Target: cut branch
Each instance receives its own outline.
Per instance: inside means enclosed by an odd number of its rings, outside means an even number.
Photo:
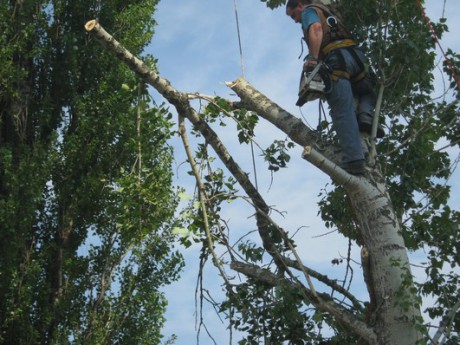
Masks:
[[[241,98],[241,104],[245,109],[253,111],[274,125],[288,135],[291,140],[304,147],[304,151],[302,157],[320,169],[334,179],[337,184],[345,184],[356,181],[357,178],[349,174],[338,166],[335,162],[339,160],[331,145],[319,151],[316,144],[317,134],[309,128],[298,118],[291,114],[269,99],[251,85],[244,79],[240,77],[232,83],[225,83]]]
[[[240,98],[244,108],[254,111],[260,116],[270,122],[289,136],[293,141],[302,146],[309,146],[314,144],[317,135],[299,119],[291,114],[269,99],[267,97],[257,90],[244,79],[240,77],[233,82],[226,83]]]
[[[252,200],[257,210],[259,209],[268,214],[270,208],[249,179],[247,175],[234,160],[217,135],[213,130],[199,115],[193,108],[189,102],[187,93],[183,93],[172,87],[169,81],[161,77],[141,60],[136,57],[111,36],[96,20],[92,20],[86,23],[85,28],[112,53],[129,67],[133,71],[141,76],[144,80],[155,88],[168,102],[174,106],[179,114],[188,119],[203,136],[212,147],[223,163]],[[278,267],[282,269],[285,267],[271,237],[270,228],[269,223],[256,211],[257,225],[264,247],[273,257]]]

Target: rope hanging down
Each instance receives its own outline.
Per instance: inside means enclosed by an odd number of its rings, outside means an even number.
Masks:
[[[238,12],[236,0],[233,0],[233,1],[235,16],[237,31],[238,40],[240,57],[240,61],[242,72],[242,76],[244,79],[244,64],[242,48],[240,31],[239,22]]]
[[[442,53],[446,63],[452,74],[452,76],[456,83],[458,89],[460,89],[460,81],[457,75],[456,74],[455,70],[447,56],[443,48],[440,43],[440,42],[430,21],[425,12],[420,0],[416,0],[417,3],[421,11],[422,15],[428,26],[431,34],[433,38],[434,38]],[[444,4],[445,6],[445,1]]]
[[[240,57],[240,61],[242,73],[242,77],[244,78],[244,63],[240,32],[239,21],[238,13],[237,4],[236,0],[233,0],[236,24],[238,40]],[[255,159],[254,146],[252,140],[250,142],[252,158],[252,162],[254,174],[254,179],[256,190],[258,190],[257,172],[256,167]]]

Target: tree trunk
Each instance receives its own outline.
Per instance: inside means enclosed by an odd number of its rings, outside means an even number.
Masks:
[[[413,286],[408,257],[403,238],[400,224],[394,212],[392,204],[378,166],[368,167],[368,173],[365,178],[360,178],[350,175],[309,146],[307,146],[303,153],[304,158],[324,171],[345,188],[351,202],[359,226],[365,249],[368,253],[370,286],[371,304],[374,304],[371,319],[374,330],[378,337],[378,344],[414,345],[422,337],[416,327],[422,324],[420,307],[416,302],[416,298],[410,290]],[[248,110],[254,111],[281,129],[293,140],[302,145],[309,145],[311,141],[312,131],[303,131],[303,135],[299,134],[298,125],[292,126],[292,116],[262,95],[244,80],[240,78],[229,85],[238,95]]]

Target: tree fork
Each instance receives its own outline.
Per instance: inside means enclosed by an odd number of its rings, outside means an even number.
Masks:
[[[415,301],[415,297],[406,292],[411,286],[411,276],[409,262],[399,222],[394,212],[393,207],[380,171],[377,164],[369,168],[366,177],[356,177],[349,174],[315,149],[311,130],[301,130],[300,120],[296,118],[271,101],[250,85],[246,80],[240,78],[228,85],[240,98],[247,109],[255,112],[285,132],[291,139],[304,147],[302,157],[328,174],[337,183],[343,185],[350,198],[369,257],[369,261],[372,268],[370,274],[376,306],[375,318],[376,322],[375,328],[379,340],[378,344],[393,345],[413,345],[422,337],[418,329],[421,322],[421,315],[419,307]]]
[[[415,302],[415,296],[403,294],[411,288],[409,263],[399,223],[394,213],[389,195],[385,191],[385,185],[381,181],[379,167],[373,167],[366,177],[356,177],[349,174],[335,164],[333,156],[327,150],[323,153],[316,149],[314,133],[297,118],[284,110],[250,85],[246,80],[240,78],[233,82],[227,84],[240,98],[244,107],[248,110],[255,112],[282,130],[295,142],[305,147],[303,157],[319,168],[344,187],[349,195],[357,217],[372,268],[370,281],[374,284],[376,307],[374,331],[377,335],[377,345],[413,345],[422,337],[418,329],[421,318],[419,306]],[[160,77],[146,65],[127,50],[101,27],[94,19],[85,25],[86,30],[90,32],[131,69],[140,75],[171,103],[181,115],[187,117],[209,142],[220,158],[254,202],[256,208],[266,212],[269,208],[247,177],[226,150],[214,131],[203,121],[190,105],[185,94],[174,89],[167,80]],[[266,228],[266,223],[258,217],[258,227],[265,248],[274,256],[275,260],[280,259],[274,248]]]

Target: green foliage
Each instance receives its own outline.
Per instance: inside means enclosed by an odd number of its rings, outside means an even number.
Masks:
[[[360,244],[362,243],[358,238],[358,233],[355,222],[353,218],[353,212],[347,195],[342,187],[334,185],[331,185],[330,190],[328,184],[319,195],[321,198],[318,204],[320,206],[320,210],[318,213],[322,218],[327,229],[337,227],[340,233],[351,239],[355,240]],[[337,205],[341,205],[343,207],[337,207]]]
[[[263,247],[258,246],[254,243],[248,241],[244,243],[240,243],[238,246],[238,249],[244,256],[246,260],[252,262],[256,263],[257,262],[261,262],[263,257],[264,251]]]
[[[302,291],[299,287],[281,285],[275,288],[259,284],[249,279],[247,282],[239,285],[229,292],[227,301],[221,304],[221,311],[228,312],[231,327],[244,332],[247,336],[241,340],[238,344],[257,344],[261,342],[279,344],[285,343],[290,344],[308,345],[325,344],[354,344],[359,340],[343,326],[335,322],[333,318],[329,315],[310,308]],[[322,330],[325,324],[331,326],[334,333],[328,336],[322,335]]]
[[[241,109],[234,112],[233,114],[237,122],[238,138],[240,143],[248,143],[254,136],[254,128],[258,121],[258,115],[252,112],[248,112],[244,109]]]
[[[202,113],[203,118],[207,120],[209,123],[213,123],[219,120],[219,125],[224,127],[226,126],[225,117],[231,117],[237,124],[238,138],[240,143],[249,143],[254,136],[254,130],[258,120],[257,114],[248,111],[244,109],[240,109],[232,110],[228,101],[217,96],[213,101],[207,105]]]
[[[207,145],[199,144],[198,152],[196,152],[195,160],[201,174],[201,178],[204,188],[204,193],[207,199],[205,203],[207,219],[211,234],[217,240],[225,242],[225,236],[223,232],[226,226],[222,224],[219,216],[223,204],[231,202],[236,198],[236,180],[232,177],[226,177],[223,170],[220,168],[213,170],[209,163],[215,159],[209,155]],[[176,232],[181,235],[180,240],[185,247],[189,247],[194,243],[202,242],[205,245],[203,250],[206,252],[206,246],[208,242],[206,235],[202,207],[198,194],[192,197],[182,194],[182,198],[189,201],[188,205],[181,211],[182,226],[176,228]],[[194,174],[190,171],[189,174]]]
[[[238,285],[235,290],[228,294],[228,300],[221,305],[221,311],[231,309],[231,326],[238,330],[245,332],[248,335],[238,344],[258,344],[261,342],[280,343],[287,342],[291,344],[305,344],[307,340],[314,337],[315,331],[314,324],[309,317],[304,311],[305,307],[302,294],[299,290],[292,287],[284,286],[273,288],[256,284],[248,280],[248,283]]]
[[[446,61],[443,62],[444,72],[449,76],[451,81],[450,86],[452,88],[456,87],[458,85],[453,77],[452,69],[453,69],[457,77],[460,75],[460,54],[454,52],[450,49],[447,49],[446,55],[449,60],[450,64]],[[460,97],[458,93],[457,92],[457,101]],[[458,123],[457,125],[457,132],[458,130]]]
[[[271,8],[269,9],[274,9],[278,7],[283,6],[286,2],[286,0],[259,0],[266,3],[267,7]]]
[[[3,297],[0,303],[0,338],[4,344],[65,344],[71,342],[85,344],[157,344],[161,342],[161,329],[166,302],[159,288],[178,278],[183,259],[174,251],[172,229],[173,212],[177,202],[173,188],[171,167],[172,153],[166,142],[171,135],[170,116],[165,109],[151,104],[146,87],[119,62],[97,46],[84,31],[83,24],[97,15],[107,29],[125,34],[131,50],[139,55],[152,36],[154,24],[152,16],[157,1],[113,1],[103,2],[99,12],[91,1],[2,2],[0,6],[0,56],[4,62],[0,67],[0,248],[1,293]]]
[[[275,140],[268,148],[264,150],[264,156],[265,160],[269,163],[268,169],[272,171],[277,171],[281,168],[285,168],[290,160],[290,156],[287,152],[287,150],[293,148],[295,145],[287,139],[283,141],[281,140]]]

